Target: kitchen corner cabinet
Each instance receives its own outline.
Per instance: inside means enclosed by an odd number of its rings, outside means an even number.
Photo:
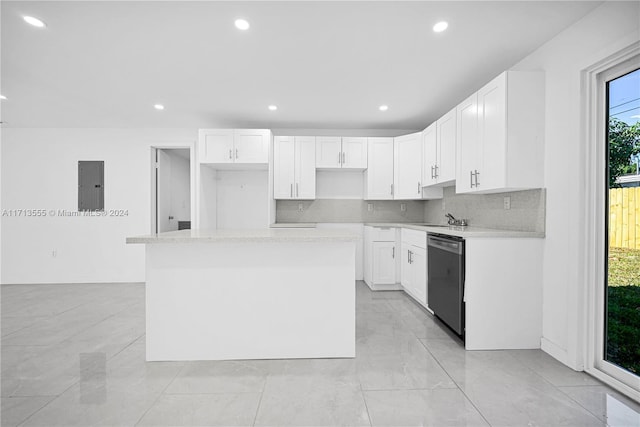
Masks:
[[[363,137],[317,137],[316,144],[316,168],[323,169],[358,169],[363,170],[367,168],[367,138]]]
[[[364,173],[365,186],[364,197],[365,200],[392,200],[394,191],[394,138],[376,137],[378,138],[368,138],[368,167]]]
[[[262,164],[267,165],[269,161],[269,145],[271,138],[271,131],[262,129],[199,129],[198,152],[198,158],[200,163],[214,164]]]
[[[377,227],[365,226],[364,233],[364,262],[365,266],[364,279],[368,286],[373,290],[393,290],[400,289],[397,284],[396,277],[396,258],[398,251],[396,248],[396,229],[389,227]]]
[[[427,292],[427,258],[426,233],[414,230],[402,229],[401,232],[401,284],[404,290],[418,302],[425,307],[428,307]]]
[[[394,199],[403,200],[422,199],[422,143],[421,132],[415,133],[394,138]]]
[[[276,136],[274,140],[274,199],[291,199],[310,200],[315,199],[316,189],[316,158],[315,137]]]
[[[423,144],[423,176],[422,181],[424,186],[438,185],[443,186],[447,184],[451,184],[456,178],[456,136],[457,132],[456,123],[456,109],[454,108],[422,132]]]
[[[457,148],[456,193],[493,193],[543,187],[544,100],[544,73],[537,72],[506,71],[461,103],[457,108]]]

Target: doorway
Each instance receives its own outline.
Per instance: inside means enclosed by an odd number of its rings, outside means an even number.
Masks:
[[[153,148],[152,153],[152,169],[153,173],[152,180],[152,233],[159,233],[191,228],[191,154],[189,148]]]

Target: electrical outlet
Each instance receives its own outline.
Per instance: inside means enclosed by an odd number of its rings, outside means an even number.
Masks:
[[[407,210],[406,203],[401,203],[400,205],[400,209],[403,213],[404,212]]]
[[[511,201],[510,196],[505,196],[503,200],[504,205],[504,209],[506,210],[510,210],[511,208]]]
[[[373,203],[367,203],[367,210],[368,212],[372,212],[373,210]]]
[[[303,212],[304,208],[303,203],[299,203],[298,206],[298,212]]]

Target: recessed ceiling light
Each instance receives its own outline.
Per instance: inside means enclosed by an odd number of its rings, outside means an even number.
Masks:
[[[244,19],[237,19],[235,22],[236,29],[237,28],[241,30],[248,30],[250,27],[250,25],[248,21]]]
[[[155,104],[154,107],[156,110],[163,110],[165,109],[164,105],[160,104]]]
[[[445,31],[448,27],[448,23],[445,21],[440,21],[433,26],[433,31],[436,32],[441,32]]]
[[[2,95],[0,95],[0,100],[6,100],[7,99],[6,96]]]
[[[379,105],[379,110],[382,111],[387,111],[389,107],[386,105],[381,105],[380,107]]]
[[[275,111],[279,108],[275,105],[269,105],[268,108],[271,111]]]
[[[41,20],[37,18],[30,16],[23,16],[24,21],[33,26],[40,28],[46,27],[46,24]]]

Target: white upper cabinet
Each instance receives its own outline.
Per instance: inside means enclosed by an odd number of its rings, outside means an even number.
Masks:
[[[368,165],[368,138],[364,137],[342,137],[342,168],[355,169],[366,169]]]
[[[422,168],[423,176],[422,181],[425,186],[434,185],[438,183],[436,176],[438,161],[438,150],[437,146],[438,142],[437,133],[437,127],[436,123],[433,123],[422,132],[423,148],[423,170]]]
[[[467,192],[490,193],[543,187],[544,93],[544,75],[539,72],[508,71],[500,75],[458,106],[457,113],[457,134],[458,165],[456,175],[456,192],[461,193]]]
[[[200,163],[233,163],[234,147],[234,131],[231,129],[199,129],[199,135],[198,156]]]
[[[406,200],[422,198],[421,184],[422,176],[422,142],[421,133],[419,132],[394,138],[394,199],[399,199]]]
[[[431,186],[435,185],[442,186],[453,183],[456,178],[455,169],[456,171],[456,108],[453,109],[423,131],[423,182],[424,186]]]
[[[367,138],[361,137],[316,137],[316,167],[322,169],[367,169]]]
[[[445,184],[452,183],[456,178],[456,141],[457,137],[456,118],[456,109],[454,108],[442,117],[436,122],[437,130],[437,161],[434,175],[438,184]]]
[[[198,156],[200,163],[219,164],[268,164],[269,160],[269,145],[271,138],[271,133],[269,130],[257,129],[199,129]]]
[[[274,199],[315,199],[315,181],[316,173],[315,169],[316,157],[315,137],[305,137],[279,136],[274,138],[274,162],[273,166],[274,174]]]
[[[389,200],[393,199],[394,169],[394,138],[368,138],[368,167],[365,173],[365,200]]]

